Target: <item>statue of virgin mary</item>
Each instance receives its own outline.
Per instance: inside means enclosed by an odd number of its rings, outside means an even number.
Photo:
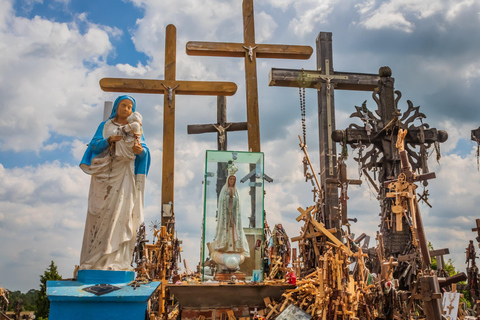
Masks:
[[[132,139],[126,139],[121,134],[120,127],[128,123],[127,118],[135,111],[136,105],[135,101],[132,97],[125,95],[116,99],[110,116],[108,120],[100,124],[85,153],[80,165],[81,169],[91,176],[86,222],[80,261],[80,269],[115,270],[132,270],[131,263],[136,240],[136,233],[144,218],[144,195],[145,179],[148,172],[150,161],[150,154],[142,135],[139,143]]]
[[[228,167],[228,175],[227,180],[220,193],[217,206],[218,216],[215,236],[215,240],[211,243],[210,248],[213,260],[222,265],[226,265],[228,269],[232,270],[237,269],[239,264],[244,261],[245,258],[250,256],[248,243],[243,228],[241,214],[239,193],[236,184],[236,178],[235,174],[238,169],[233,164]],[[237,257],[233,260],[239,260],[234,263],[229,263],[229,257]]]

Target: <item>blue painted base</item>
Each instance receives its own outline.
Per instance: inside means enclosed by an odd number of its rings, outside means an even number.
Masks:
[[[62,319],[79,320],[88,319],[111,320],[144,320],[147,308],[148,300],[160,284],[160,282],[152,282],[148,284],[144,284],[135,289],[127,284],[135,279],[135,273],[131,271],[84,270],[79,270],[77,277],[77,281],[47,281],[47,295],[50,302],[50,309],[49,320],[58,320]],[[120,289],[100,296],[84,291],[84,288],[90,287],[99,284],[109,284],[120,288]]]

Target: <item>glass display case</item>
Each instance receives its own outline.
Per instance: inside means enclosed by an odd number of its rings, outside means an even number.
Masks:
[[[204,212],[201,255],[202,275],[202,281],[214,280],[229,281],[234,275],[236,280],[261,281],[263,274],[264,211],[264,153],[225,151],[206,151],[206,157],[204,188]]]

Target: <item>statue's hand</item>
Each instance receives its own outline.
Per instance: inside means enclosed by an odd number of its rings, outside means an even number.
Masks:
[[[123,137],[122,135],[113,135],[109,137],[108,137],[107,141],[109,144],[113,144],[112,143],[120,141]]]
[[[140,145],[134,145],[132,148],[134,154],[141,154],[143,151],[143,147]]]

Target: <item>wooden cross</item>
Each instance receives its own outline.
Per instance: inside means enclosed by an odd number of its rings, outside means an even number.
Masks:
[[[274,314],[279,314],[279,312],[277,309],[278,305],[273,301],[271,301],[269,297],[265,297],[264,300],[265,306],[270,309],[266,317],[266,319],[268,319]]]
[[[451,305],[450,305],[445,308],[448,309],[449,309],[448,315],[450,315],[452,310],[456,308],[455,307]]]
[[[391,258],[387,261],[382,262],[381,269],[382,278],[385,280],[388,280],[393,279],[393,267],[398,265],[398,262],[393,260],[393,257],[389,257]]]
[[[480,242],[480,219],[476,219],[476,226],[477,226],[476,228],[472,228],[472,232],[475,232],[476,231],[478,235],[476,238],[477,242]]]
[[[437,261],[437,270],[441,270],[440,269],[444,270],[445,265],[444,260],[444,255],[449,254],[449,249],[447,248],[442,248],[444,249],[439,249],[431,251],[429,251],[430,257],[435,257]]]
[[[314,50],[309,46],[276,45],[255,43],[254,15],[253,0],[243,0],[243,11],[244,43],[229,43],[199,42],[189,41],[186,46],[187,55],[208,56],[237,57],[245,57],[245,63],[246,87],[248,134],[248,146],[250,151],[257,152],[261,152],[260,145],[259,118],[258,103],[258,94],[256,64],[256,58],[263,58],[294,59],[308,59]]]
[[[226,96],[217,96],[217,124],[209,124],[187,125],[187,134],[197,134],[213,132],[217,132],[218,149],[223,151],[227,150],[227,131],[238,131],[247,130],[247,122],[227,122],[226,105]]]
[[[325,192],[325,225],[329,228],[335,228],[340,229],[340,214],[336,208],[339,208],[339,203],[338,188],[329,188],[331,182],[326,180],[336,179],[336,146],[331,137],[335,129],[334,89],[344,90],[373,91],[377,86],[378,80],[381,78],[376,74],[353,73],[341,72],[335,72],[333,68],[332,33],[328,32],[321,32],[316,39],[317,59],[317,70],[272,69],[269,76],[269,86],[275,86],[313,88],[318,90],[318,105],[320,145],[320,173],[321,187]]]
[[[235,83],[227,82],[187,81],[176,80],[176,27],[171,24],[166,27],[165,52],[165,80],[159,80],[133,79],[113,78],[104,78],[100,80],[100,86],[102,90],[109,92],[120,92],[143,93],[164,94],[163,133],[162,188],[162,225],[166,225],[173,221],[174,183],[175,111],[175,94],[192,95],[199,95],[230,96],[236,93],[237,87]],[[170,218],[166,208],[170,208],[172,214]],[[172,224],[169,229],[173,228]]]

